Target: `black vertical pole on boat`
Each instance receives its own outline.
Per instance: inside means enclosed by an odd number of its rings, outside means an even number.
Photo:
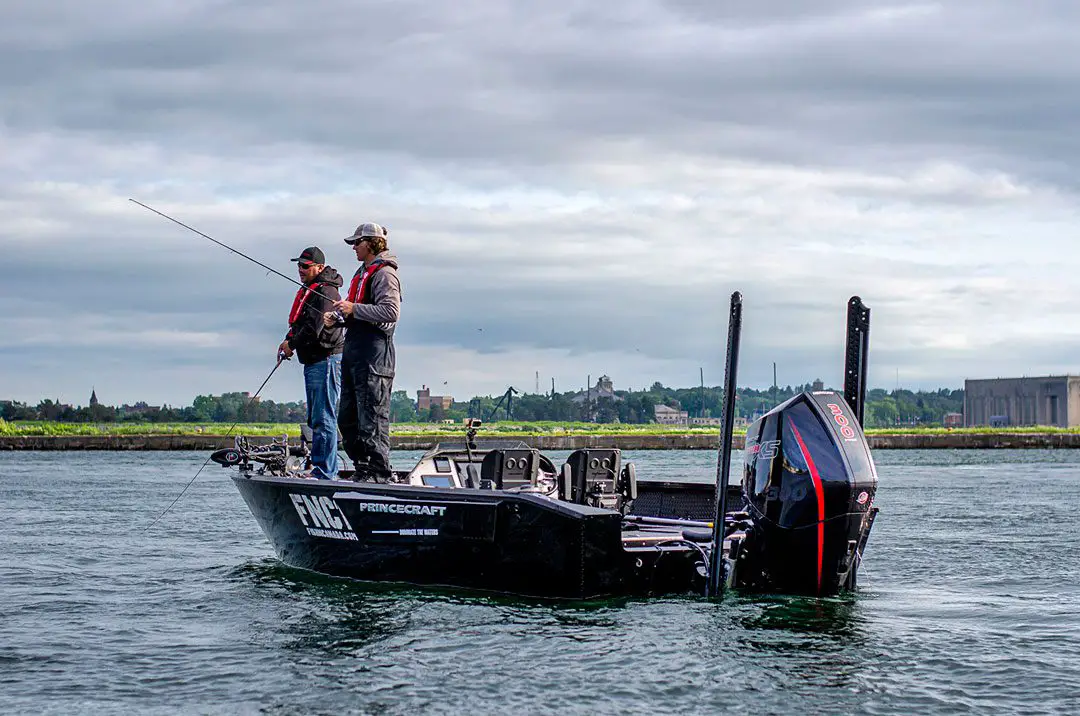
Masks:
[[[859,296],[852,296],[848,303],[845,361],[844,396],[860,424],[863,425],[867,385],[870,309],[863,304]]]
[[[716,485],[714,497],[715,513],[707,590],[707,597],[722,596],[726,580],[725,565],[722,554],[727,506],[728,476],[731,458],[736,391],[737,369],[742,319],[742,295],[736,291],[731,296],[729,317],[727,350],[725,366],[724,398],[717,469]]]

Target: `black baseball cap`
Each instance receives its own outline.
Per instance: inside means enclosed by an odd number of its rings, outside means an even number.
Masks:
[[[325,256],[322,250],[317,247],[310,247],[303,250],[298,257],[290,259],[291,261],[298,262],[308,262],[318,264],[325,264]]]

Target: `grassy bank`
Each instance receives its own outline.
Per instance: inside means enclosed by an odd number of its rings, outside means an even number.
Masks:
[[[231,425],[220,423],[113,423],[97,424],[42,421],[4,421],[0,418],[0,436],[81,436],[224,435]],[[691,426],[534,422],[499,422],[486,425],[479,432],[479,437],[519,437],[545,435],[558,436],[567,435],[588,436],[712,435],[717,433],[716,426]],[[879,428],[866,430],[867,435],[993,435],[1080,433],[1080,428],[1060,428],[1044,426],[999,428]],[[391,434],[402,437],[459,438],[464,435],[463,425],[421,424],[400,423],[392,425]],[[252,436],[299,436],[299,424],[252,423],[237,425],[232,434]],[[734,432],[741,434],[746,431],[740,429]]]
[[[43,421],[24,421],[6,422],[0,419],[0,436],[83,436],[224,435],[231,425],[222,423],[112,423],[98,424]],[[485,425],[479,433],[479,437],[508,437],[532,435],[661,435],[716,434],[716,427],[692,427],[653,425],[529,422],[500,422]],[[392,435],[407,437],[464,437],[464,426],[460,424],[450,425],[422,423],[396,423],[391,426]],[[232,435],[265,436],[299,436],[300,428],[299,424],[245,423],[236,426]]]

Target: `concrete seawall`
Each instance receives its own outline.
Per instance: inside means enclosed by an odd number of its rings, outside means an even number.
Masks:
[[[208,451],[233,445],[233,437],[209,435],[164,435],[124,436],[0,436],[0,450],[187,450]],[[887,435],[872,435],[868,438],[873,449],[1015,449],[1080,448],[1080,433],[997,433],[975,434],[948,433],[923,435],[911,434]],[[719,439],[713,435],[671,435],[554,436],[522,436],[522,440],[531,446],[546,450],[569,450],[585,447],[617,447],[625,450],[716,449]],[[393,449],[420,450],[432,446],[439,439],[428,437],[390,436]],[[735,435],[733,442],[735,449],[743,448],[743,435]],[[257,443],[269,438],[253,438]],[[447,442],[461,438],[441,438]]]

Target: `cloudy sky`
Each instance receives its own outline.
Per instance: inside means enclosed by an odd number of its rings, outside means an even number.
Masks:
[[[343,273],[352,274],[356,260],[341,239],[363,220],[385,223],[400,261],[404,294],[396,387],[413,392],[423,384],[460,397],[517,389],[574,389],[606,372],[620,389],[672,384],[721,383],[728,295],[742,290],[746,305],[740,385],[767,387],[775,360],[780,384],[841,380],[845,300],[856,293],[872,308],[871,387],[961,387],[964,378],[1080,372],[1078,116],[1080,5],[1062,0],[950,0],[946,2],[629,0],[620,3],[431,1],[7,0],[0,4],[0,247],[6,268],[0,291],[0,398],[85,403],[92,386],[104,401],[188,404],[195,395],[256,388],[271,367],[294,291],[288,283],[127,201],[136,197],[291,275],[290,256],[315,243]],[[264,391],[273,400],[300,399],[301,371],[289,363]]]

